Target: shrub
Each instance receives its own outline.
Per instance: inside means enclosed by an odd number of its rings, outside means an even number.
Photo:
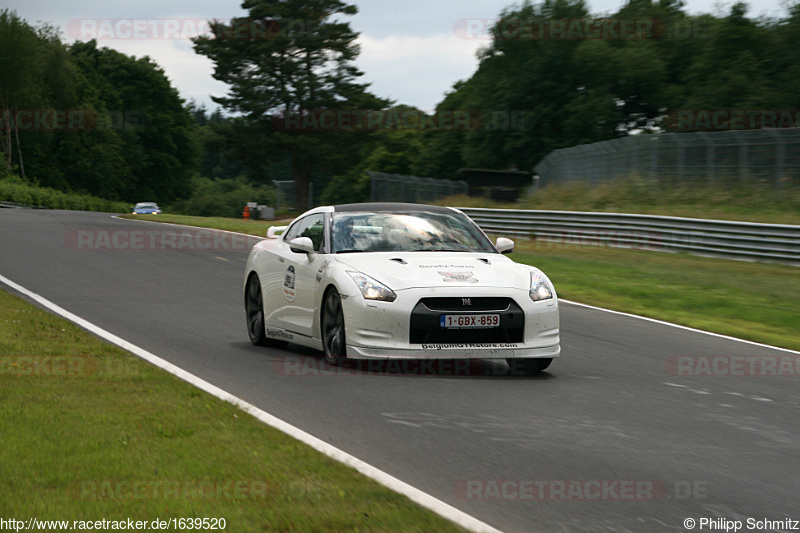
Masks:
[[[257,186],[250,183],[244,178],[228,179],[214,179],[198,177],[193,180],[193,193],[189,198],[177,201],[169,206],[170,211],[188,215],[203,216],[240,217],[244,207],[248,202],[256,202],[261,205],[275,205],[275,193],[274,188],[264,185]]]
[[[126,212],[130,209],[126,203],[102,199],[94,196],[83,194],[68,193],[45,187],[41,187],[27,183],[17,176],[12,175],[0,179],[0,200],[32,206],[53,209],[63,209],[118,212]]]

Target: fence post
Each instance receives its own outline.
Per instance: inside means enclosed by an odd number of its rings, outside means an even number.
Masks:
[[[678,179],[682,184],[684,180],[684,173],[685,153],[684,144],[682,140],[677,136],[680,134],[673,134],[673,139],[677,142],[678,146],[678,155],[677,160],[678,164],[677,171]]]
[[[748,163],[748,144],[740,142],[739,147],[739,167],[740,171],[739,176],[740,180],[746,177],[744,173],[748,171],[747,167]],[[741,141],[741,138],[737,135],[737,139]]]
[[[656,177],[660,181],[659,169],[658,165],[659,153],[659,145],[661,141],[661,137],[652,136],[651,145],[651,174]]]
[[[774,176],[776,188],[781,188],[785,165],[785,143],[781,137],[775,130],[766,130],[776,139],[775,154],[775,174]]]
[[[272,180],[272,182],[275,186],[276,192],[276,204],[275,209],[276,213],[278,212],[280,205],[280,201],[281,189],[279,184],[277,180]]]
[[[706,133],[698,132],[699,136],[702,137],[705,142],[706,152],[706,175],[708,176],[709,180],[713,182],[715,178],[715,146],[714,142]]]

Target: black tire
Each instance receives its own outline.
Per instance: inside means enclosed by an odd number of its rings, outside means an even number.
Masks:
[[[267,346],[267,335],[264,330],[264,299],[261,295],[261,284],[258,280],[258,276],[253,273],[247,281],[247,287],[244,292],[244,310],[247,317],[247,335],[250,337],[250,341],[257,346]]]
[[[338,365],[346,359],[346,345],[344,319],[341,303],[341,299],[338,292],[335,288],[331,287],[325,295],[322,308],[321,317],[321,332],[323,348],[326,362],[334,366]]]
[[[265,331],[263,299],[260,282],[256,274],[252,274],[248,280],[245,292],[245,306],[248,335],[252,344],[259,346],[281,347],[285,346],[288,342],[272,339],[267,337]]]
[[[507,359],[507,362],[511,370],[511,375],[518,375],[523,374],[526,376],[532,376],[544,370],[549,367],[553,358],[524,359],[518,359]]]

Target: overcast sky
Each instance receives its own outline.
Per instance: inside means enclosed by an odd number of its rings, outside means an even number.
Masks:
[[[481,32],[471,31],[468,39],[464,29],[467,23],[473,29],[494,18],[507,6],[516,3],[510,0],[483,0],[471,4],[463,0],[371,0],[351,2],[358,6],[359,14],[349,19],[353,29],[360,33],[361,54],[357,62],[374,94],[425,110],[432,110],[457,80],[469,78],[476,68],[475,51],[489,41],[473,37]],[[30,23],[48,22],[61,29],[63,39],[68,42],[96,37],[100,46],[106,46],[137,57],[148,55],[160,65],[184,98],[214,108],[210,95],[224,96],[227,86],[212,78],[213,65],[207,58],[194,53],[188,37],[196,35],[208,19],[227,19],[248,14],[241,8],[241,0],[0,0],[0,8],[9,7]],[[685,0],[685,8],[690,13],[725,14],[733,3],[713,0]],[[782,0],[761,0],[756,4],[751,3],[750,16],[785,16]],[[624,4],[624,0],[588,0],[592,14],[613,13]]]

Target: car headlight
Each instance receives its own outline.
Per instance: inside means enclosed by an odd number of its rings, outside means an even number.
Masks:
[[[534,270],[531,274],[531,283],[530,296],[533,301],[540,301],[554,298],[553,297],[554,292],[549,283],[542,273]]]
[[[370,300],[375,300],[391,302],[395,300],[396,295],[393,291],[383,284],[372,278],[360,272],[348,271],[348,273],[353,279],[358,286],[364,298]]]

